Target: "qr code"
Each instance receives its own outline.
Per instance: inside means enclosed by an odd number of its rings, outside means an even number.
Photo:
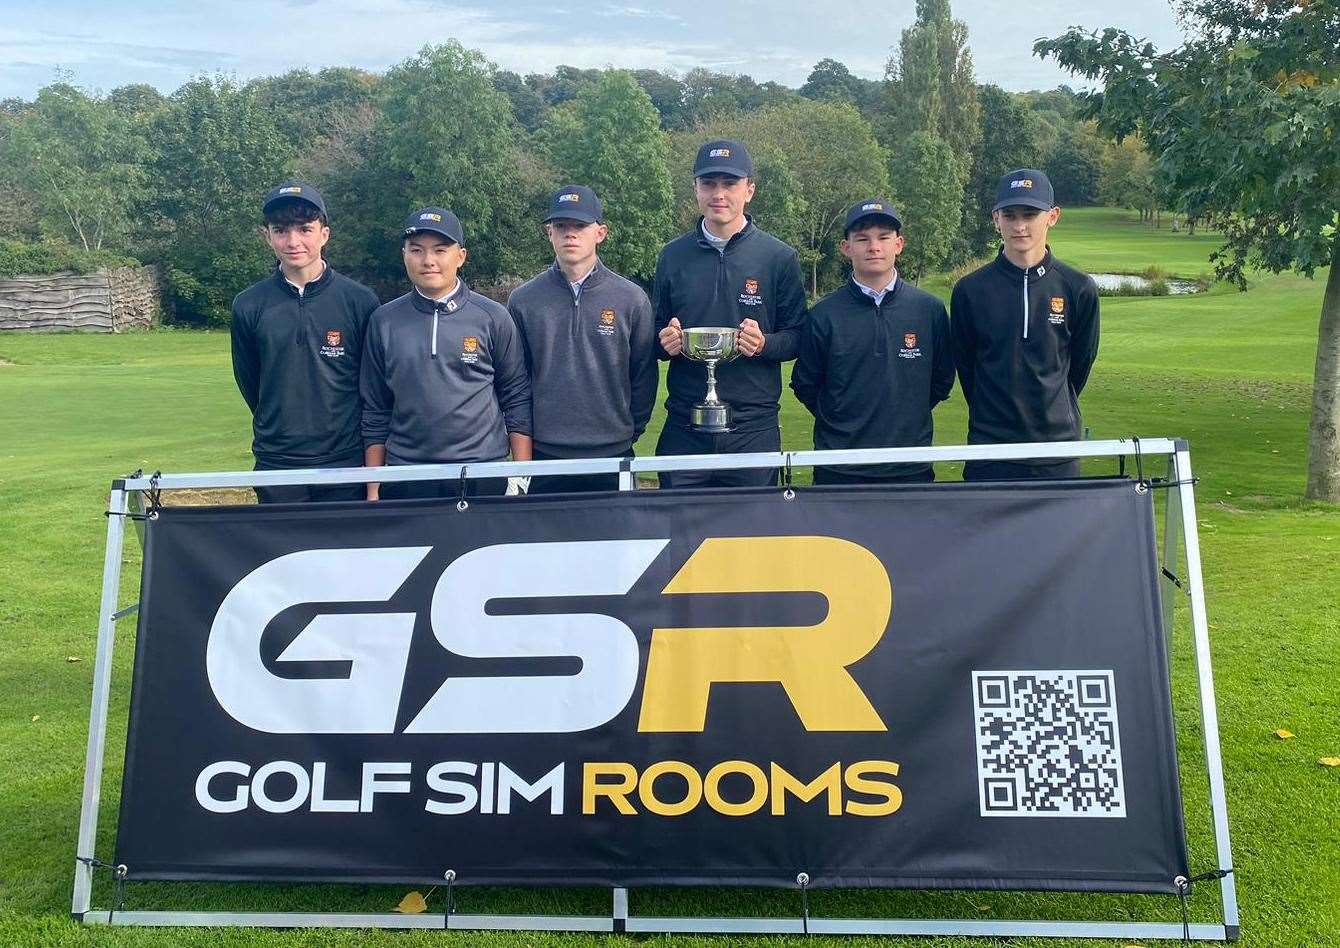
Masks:
[[[980,812],[983,817],[1126,817],[1114,678],[1111,670],[1070,671],[973,671],[974,703]]]

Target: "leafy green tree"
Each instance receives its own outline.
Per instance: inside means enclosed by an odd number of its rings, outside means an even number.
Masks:
[[[980,112],[971,54],[967,47],[967,28],[963,22],[952,18],[948,0],[916,0],[916,22],[903,32],[898,50],[887,65],[889,134],[887,140],[911,130],[931,131],[945,141],[960,160],[968,164],[980,143]]]
[[[146,121],[152,118],[158,111],[166,106],[167,100],[155,87],[142,83],[137,83],[118,87],[107,94],[106,103],[115,111],[133,121]]]
[[[283,178],[293,158],[271,110],[259,104],[254,93],[225,78],[197,78],[178,89],[156,115],[150,131],[154,156],[150,169],[152,187],[145,190],[136,215],[143,226],[142,245],[164,266],[177,317],[188,322],[226,322],[233,295],[262,276],[273,263],[273,255],[259,238],[260,200],[265,191]]]
[[[537,263],[532,244],[517,239],[522,227],[534,231],[534,220],[527,218],[529,195],[523,191],[519,132],[506,96],[494,86],[492,65],[478,51],[468,50],[454,40],[440,46],[425,46],[419,54],[393,67],[383,79],[382,112],[376,129],[371,168],[389,218],[382,222],[384,272],[396,273],[401,267],[394,227],[416,206],[435,204],[451,208],[461,218],[470,255],[465,272],[467,278],[482,285],[534,269]]]
[[[949,144],[930,131],[918,131],[898,139],[894,144],[891,157],[892,196],[904,222],[905,249],[899,258],[899,271],[913,282],[949,263],[960,228],[964,189],[963,168]]]
[[[1053,184],[1058,204],[1070,206],[1084,206],[1096,204],[1099,199],[1099,183],[1104,144],[1091,123],[1081,122],[1072,126],[1068,134],[1063,135],[1053,150],[1044,157],[1043,166]]]
[[[953,259],[964,260],[984,255],[995,246],[998,238],[989,214],[995,200],[996,186],[1001,175],[1016,168],[1038,166],[1040,159],[1037,137],[1037,119],[1019,98],[993,85],[985,85],[978,88],[981,117],[982,139],[968,174],[963,222],[954,253]]]
[[[535,132],[543,122],[548,106],[542,97],[515,72],[500,70],[494,74],[494,86],[508,98],[515,118],[521,126],[529,132]]]
[[[1033,120],[1037,135],[1038,152],[1041,157],[1051,154],[1063,139],[1073,133],[1074,126],[1079,122],[1080,103],[1077,94],[1068,86],[1062,85],[1052,90],[1017,93],[1017,98],[1028,111]]]
[[[795,100],[798,96],[796,92],[774,82],[758,83],[749,76],[721,73],[697,67],[686,74],[683,81],[685,128],[734,112],[754,112]]]
[[[1276,273],[1290,268],[1309,276],[1331,264],[1321,308],[1310,426],[1306,497],[1340,503],[1340,5],[1284,0],[1183,0],[1178,11],[1191,30],[1185,44],[1167,53],[1114,28],[1091,34],[1076,29],[1035,45],[1035,52],[1103,86],[1085,99],[1087,110],[1106,132],[1121,136],[1141,132],[1177,207],[1191,216],[1213,214],[1225,233],[1225,243],[1214,257],[1219,275],[1244,287],[1250,266]]]
[[[661,124],[664,129],[675,129],[683,127],[684,115],[684,85],[677,77],[655,70],[643,69],[632,71],[633,77],[650,98],[661,118]]]
[[[279,76],[256,79],[247,85],[259,105],[272,111],[285,139],[298,154],[324,149],[339,135],[350,117],[375,107],[380,76],[355,68],[339,67],[323,69],[316,73],[301,69],[290,71]]]
[[[814,100],[858,105],[859,95],[857,81],[845,64],[830,58],[825,58],[816,63],[805,82],[799,90],[800,96]]]
[[[841,236],[841,226],[847,208],[857,200],[887,193],[889,186],[887,167],[888,155],[876,140],[871,126],[852,105],[800,100],[758,114],[755,137],[781,154],[804,202],[799,207],[802,240],[796,246],[809,264],[811,294],[819,293],[819,272],[822,261],[836,256],[836,244]]]
[[[601,258],[615,270],[649,282],[654,273],[657,254],[673,231],[673,200],[668,163],[668,146],[660,126],[660,116],[651,100],[629,72],[606,71],[598,83],[582,92],[574,101],[553,111],[540,136],[554,165],[568,181],[592,187],[600,197],[611,233],[601,248]]]
[[[106,248],[121,251],[127,249],[134,201],[145,184],[145,162],[147,155],[143,139],[134,133],[132,119],[103,99],[94,98],[74,86],[58,82],[40,90],[32,107],[6,123],[2,154],[12,186],[35,197],[42,231],[56,238],[70,240],[89,252]]]
[[[1138,211],[1142,221],[1153,222],[1160,208],[1161,190],[1155,175],[1154,163],[1144,146],[1143,140],[1137,135],[1132,135],[1119,142],[1105,143],[1100,166],[1098,197],[1103,206],[1123,207]]]
[[[552,75],[544,74],[529,74],[524,81],[544,100],[546,105],[555,106],[574,99],[586,88],[599,80],[601,73],[600,69],[586,69],[560,64]]]
[[[981,144],[981,111],[964,22],[952,18],[949,0],[917,0],[915,22],[902,33],[898,50],[886,66],[887,98],[884,140],[903,152],[903,158],[919,160],[927,147],[946,156],[951,166],[938,171],[936,185],[957,180],[961,194],[957,213],[935,223],[937,237],[947,231],[951,247],[960,246],[959,231],[966,228],[974,233],[979,227],[977,202],[971,192],[964,190]],[[920,131],[928,136],[916,148],[907,148],[909,136]],[[947,144],[947,151],[933,147],[932,139]],[[900,172],[902,161],[894,164],[895,178]]]

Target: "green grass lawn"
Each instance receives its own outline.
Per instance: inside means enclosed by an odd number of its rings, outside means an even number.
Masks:
[[[1268,946],[1336,944],[1340,939],[1340,770],[1319,766],[1318,757],[1340,754],[1340,510],[1302,502],[1307,416],[1323,275],[1318,281],[1261,275],[1244,295],[1221,287],[1191,298],[1104,299],[1101,355],[1082,404],[1094,437],[1179,435],[1189,439],[1200,482],[1197,492],[1228,793],[1245,944]],[[158,332],[127,337],[0,335],[0,531],[5,576],[0,592],[0,946],[77,945],[522,945],[725,944],[725,939],[493,934],[113,930],[80,928],[67,920],[93,661],[107,486],[111,478],[139,467],[176,472],[249,468],[249,419],[232,383],[226,333]],[[1179,919],[1176,901],[1163,897],[820,891],[810,897],[815,915],[950,915],[992,917]],[[1137,271],[1155,263],[1180,276],[1204,273],[1215,238],[1151,230],[1120,210],[1067,210],[1052,237],[1059,258],[1089,269]],[[131,907],[388,910],[404,891],[383,887],[141,886],[131,888]],[[1214,865],[1206,818],[1192,657],[1182,608],[1174,648],[1174,685],[1193,870]],[[634,891],[633,913],[796,914],[793,893],[728,890],[669,891]],[[117,649],[99,854],[112,853],[134,628],[123,623]],[[466,890],[461,911],[607,912],[606,892]],[[965,410],[957,394],[936,411],[938,442],[959,443],[965,435]],[[782,412],[786,447],[810,446],[809,418],[788,393]],[[1205,885],[1191,901],[1193,920],[1211,920],[1217,907],[1216,889]],[[134,601],[138,558],[131,552],[122,603]],[[758,938],[750,944],[801,944],[801,938]],[[106,907],[111,887],[102,880],[94,903]],[[1278,727],[1298,735],[1284,742],[1271,734]],[[935,945],[982,944],[946,938]]]

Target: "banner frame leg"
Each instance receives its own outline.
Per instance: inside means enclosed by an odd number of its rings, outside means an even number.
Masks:
[[[1218,870],[1225,873],[1219,881],[1223,918],[1228,940],[1237,940],[1240,924],[1232,857],[1216,697],[1213,678],[1206,603],[1195,508],[1194,481],[1188,443],[1179,438],[1174,456],[1175,472],[1187,571],[1186,584],[1189,594],[1205,757]]]
[[[1178,574],[1181,558],[1181,536],[1182,530],[1180,490],[1171,488],[1166,491],[1164,510],[1164,534],[1162,567],[1174,574]],[[1161,576],[1160,583],[1165,638],[1168,646],[1168,654],[1171,661],[1176,601],[1183,591],[1166,576]],[[1168,484],[1177,484],[1176,455],[1168,455],[1167,478]]]
[[[125,524],[128,511],[127,490],[117,481],[110,492],[107,510],[107,528],[99,618],[83,787],[74,876],[71,912],[76,919],[81,919],[91,908],[93,867],[89,861],[95,857],[108,708],[109,704],[117,603],[119,597]]]

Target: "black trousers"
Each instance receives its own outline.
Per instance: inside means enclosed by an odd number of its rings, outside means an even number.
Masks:
[[[380,497],[385,500],[441,498],[456,498],[461,496],[461,482],[456,479],[442,480],[383,482],[380,489]],[[465,483],[465,497],[492,496],[500,496],[506,494],[507,478],[469,478]]]
[[[330,485],[289,485],[254,488],[259,504],[320,502],[362,500],[367,496],[364,483],[350,483]],[[322,469],[364,466],[364,456],[362,450],[325,464],[309,466]],[[295,469],[265,462],[258,459],[253,469],[257,471]]]
[[[532,476],[527,493],[531,495],[618,490],[618,473],[608,474]],[[556,460],[560,457],[537,450],[533,450],[533,459],[539,461]],[[622,454],[623,457],[633,457],[634,453],[631,448]]]
[[[657,444],[656,455],[663,456],[694,454],[723,454],[769,452],[780,452],[780,429],[776,426],[743,432],[737,431],[720,434],[704,434],[668,419]],[[661,489],[700,487],[772,486],[777,484],[778,468],[752,468],[750,469],[665,472],[659,474]]]
[[[936,480],[933,468],[916,469],[903,473],[865,477],[847,472],[840,468],[816,467],[813,473],[813,484],[817,486],[830,485],[869,484],[928,483]]]
[[[1080,463],[1077,458],[1054,463],[1033,464],[1005,461],[969,461],[965,463],[963,478],[966,481],[987,481],[1076,478],[1080,476]]]

